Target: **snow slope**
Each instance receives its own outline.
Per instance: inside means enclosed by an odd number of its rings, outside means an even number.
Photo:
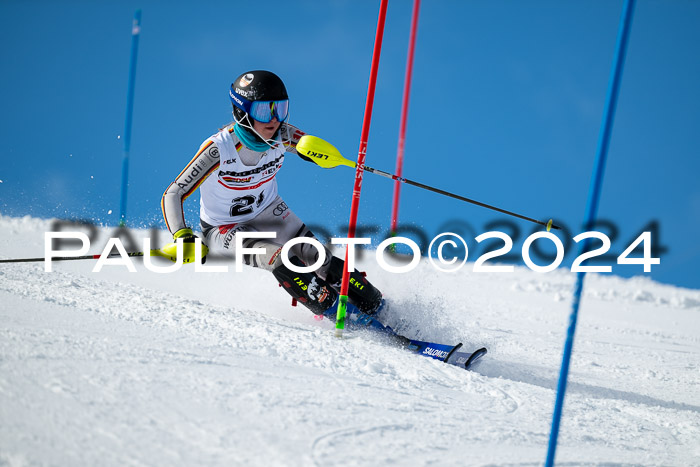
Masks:
[[[135,260],[136,274],[111,265],[93,274],[94,260],[54,263],[53,272],[45,273],[43,263],[0,264],[0,465],[434,465],[539,465],[544,460],[574,277],[564,270],[540,275],[520,267],[512,274],[441,273],[425,262],[406,276],[381,271],[371,255],[360,265],[393,302],[386,319],[408,337],[489,347],[489,353],[472,373],[392,347],[379,337],[359,331],[345,341],[334,338],[330,321],[318,322],[301,307],[293,308],[270,274],[249,268],[240,273],[193,273],[191,265],[174,274],[154,274]],[[586,280],[557,455],[559,465],[700,465],[700,291],[662,285],[644,278],[622,279],[612,276],[589,275]],[[0,217],[0,258],[42,256],[49,220]],[[90,251],[99,254],[112,230],[104,228]]]

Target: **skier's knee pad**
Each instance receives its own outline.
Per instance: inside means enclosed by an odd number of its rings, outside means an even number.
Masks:
[[[379,307],[382,300],[382,293],[368,281],[360,271],[354,270],[350,275],[348,294],[348,300],[361,311],[370,314],[374,313]],[[344,261],[336,257],[332,257],[327,276],[328,281],[336,290],[340,289],[343,273]]]
[[[272,272],[275,277],[278,281],[292,297],[302,303],[314,313],[321,315],[335,303],[338,294],[330,285],[313,273],[298,273],[291,270],[281,262]],[[303,262],[296,257],[290,258],[290,263],[299,266],[304,266]]]

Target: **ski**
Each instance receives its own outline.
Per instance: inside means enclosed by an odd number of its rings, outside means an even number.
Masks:
[[[423,356],[439,360],[444,362],[452,352],[454,349],[461,347],[461,343],[455,346],[415,340],[410,340],[407,346],[407,349]]]
[[[444,362],[468,369],[466,370],[471,369],[476,362],[488,352],[486,348],[482,347],[470,353],[468,352],[455,352]]]
[[[462,342],[455,345],[451,345],[415,340],[410,340],[407,349],[426,357],[431,358],[466,369],[470,369],[473,364],[487,353],[487,349],[483,347],[471,352],[461,352]]]
[[[469,370],[477,361],[487,353],[487,349],[482,347],[472,352],[467,352],[461,351],[463,344],[459,343],[455,345],[443,344],[432,342],[409,339],[399,334],[390,327],[385,325],[375,317],[364,315],[360,313],[351,313],[348,323],[349,327],[359,326],[390,336],[395,339],[408,350],[423,356],[434,359]]]

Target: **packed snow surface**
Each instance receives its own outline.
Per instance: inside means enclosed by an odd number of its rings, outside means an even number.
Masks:
[[[567,270],[541,274],[517,267],[514,273],[473,273],[471,262],[457,274],[440,273],[425,260],[408,275],[384,272],[369,251],[359,265],[392,302],[384,319],[407,337],[450,343],[463,342],[467,350],[487,345],[489,353],[472,372],[410,353],[368,332],[353,332],[348,339],[336,339],[329,320],[317,321],[302,307],[291,307],[289,298],[268,272],[248,268],[236,273],[233,264],[210,260],[206,266],[229,264],[229,272],[195,273],[191,264],[170,275],[147,271],[141,260],[134,260],[136,272],[107,264],[100,273],[92,272],[96,260],[53,262],[53,272],[44,272],[44,262],[0,264],[0,465],[168,465],[321,465],[539,465],[545,460],[556,386],[570,309],[574,276]],[[606,275],[588,275],[585,284],[556,459],[559,465],[700,465],[700,291],[658,284],[644,277],[627,279]],[[52,228],[49,220],[0,217],[0,258],[43,257],[45,232]],[[101,229],[89,252],[99,254],[114,229]],[[132,231],[139,242],[148,231]]]

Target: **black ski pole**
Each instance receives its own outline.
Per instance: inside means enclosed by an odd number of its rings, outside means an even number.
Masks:
[[[50,261],[84,260],[93,259],[98,259],[102,256],[98,254],[99,255],[89,255],[70,257],[52,257]],[[0,263],[8,263],[31,262],[39,262],[46,261],[46,258],[40,257],[42,258],[30,258],[8,259],[0,259]],[[126,256],[133,257],[139,257],[144,256],[144,252],[128,252]],[[121,257],[121,255],[117,253],[106,256],[109,258]],[[156,252],[160,250],[151,250],[151,255],[156,255],[158,254],[153,252]]]
[[[547,227],[547,230],[552,229],[560,229],[560,227],[554,224],[552,218],[547,222],[541,221],[525,216],[487,204],[433,187],[388,173],[365,165],[362,170],[379,175],[427,190],[450,197],[486,208],[512,216],[538,224]]]
[[[356,163],[345,158],[342,155],[334,146],[322,139],[311,135],[304,135],[299,140],[296,147],[297,153],[305,159],[314,163],[323,168],[331,168],[343,165],[355,168]],[[484,203],[439,189],[386,172],[363,165],[362,169],[367,172],[376,174],[394,180],[473,204],[538,224],[546,227],[548,232],[551,228],[558,229],[562,228],[553,224],[553,218],[546,222],[541,221]]]

